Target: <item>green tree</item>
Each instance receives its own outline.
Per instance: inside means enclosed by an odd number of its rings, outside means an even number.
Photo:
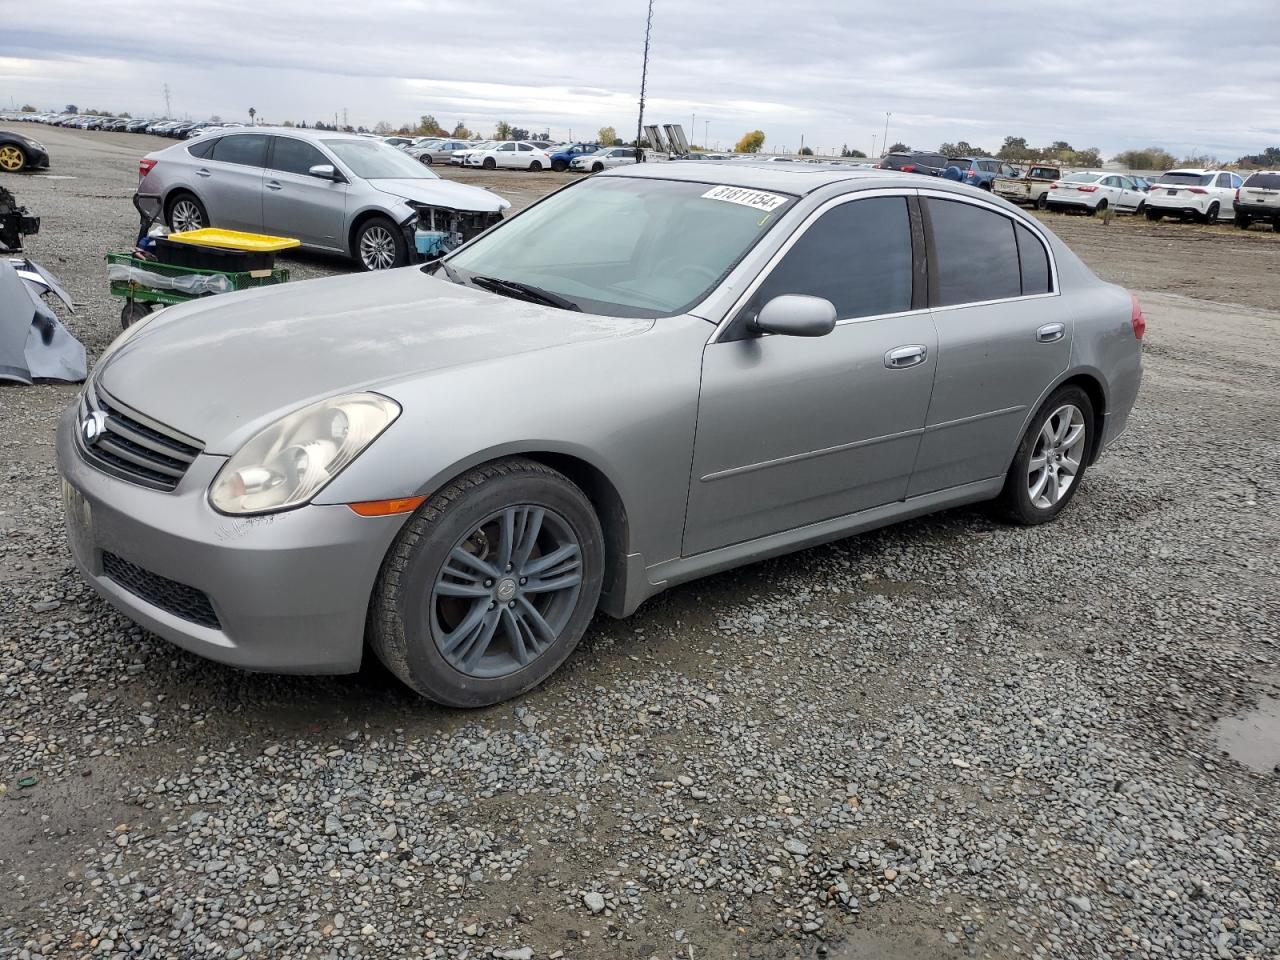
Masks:
[[[1172,168],[1177,162],[1175,157],[1167,151],[1157,146],[1152,146],[1144,149],[1134,149],[1122,152],[1112,158],[1114,162],[1118,163],[1131,170],[1167,170]]]
[[[1265,149],[1262,153],[1242,156],[1236,163],[1243,167],[1260,167],[1267,168],[1280,166],[1280,147],[1273,146]]]
[[[762,131],[757,129],[744,134],[735,146],[735,152],[742,153],[758,153],[762,148],[766,140],[766,134]]]
[[[1095,147],[1091,147],[1077,151],[1070,151],[1065,158],[1068,163],[1079,166],[1094,167],[1098,167],[1102,165],[1102,158],[1099,149]]]
[[[971,144],[964,140],[953,143],[944,143],[939,146],[939,152],[950,157],[968,157],[977,156],[981,157],[990,155],[985,149]]]
[[[423,115],[420,120],[414,132],[420,136],[442,136],[446,135],[446,131],[442,128],[433,115]]]
[[[853,149],[849,148],[846,143],[842,148],[840,156],[846,158],[865,158],[867,155],[863,152],[855,148]]]
[[[596,142],[604,146],[612,146],[619,142],[618,136],[614,127],[610,126],[604,126],[598,130]]]
[[[813,156],[814,154],[813,149],[807,146],[802,146],[799,151],[799,155],[806,156]]]
[[[503,141],[512,139],[512,127],[507,121],[499,121],[495,128],[494,134],[492,139]]]
[[[1000,158],[1010,160],[1027,160],[1036,158],[1037,152],[1029,147],[1025,138],[1021,137],[1006,137],[1002,146],[996,155]]]
[[[26,113],[33,113],[37,112],[37,108],[35,106],[28,104],[21,106],[21,112]]]
[[[884,152],[889,153],[908,152],[912,149],[904,143],[900,142],[895,142]]]
[[[516,140],[523,141],[531,139],[529,131],[526,128],[514,127],[511,130],[511,139]]]

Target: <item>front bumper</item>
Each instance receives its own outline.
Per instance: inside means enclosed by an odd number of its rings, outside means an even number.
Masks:
[[[57,430],[57,463],[63,479],[69,544],[77,566],[96,591],[130,619],[184,649],[210,659],[251,670],[286,673],[348,673],[360,668],[367,608],[381,562],[405,517],[364,518],[342,505],[311,505],[275,514],[238,518],[218,514],[207,502],[207,488],[225,459],[200,453],[174,492],[155,491],[108,475],[88,464],[79,452],[78,400],[63,413]],[[195,622],[183,602],[169,602],[176,586],[184,588],[183,597],[204,594],[216,627]],[[116,571],[124,564],[147,575],[158,588],[138,590],[137,577],[113,577],[104,570],[104,553]]]

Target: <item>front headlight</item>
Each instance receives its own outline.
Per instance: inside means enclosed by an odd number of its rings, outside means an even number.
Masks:
[[[397,418],[402,408],[391,399],[373,393],[357,393],[322,400],[284,417],[249,440],[220,470],[210,489],[210,502],[215,509],[226,514],[251,514],[272,512],[300,506],[310,501]]]

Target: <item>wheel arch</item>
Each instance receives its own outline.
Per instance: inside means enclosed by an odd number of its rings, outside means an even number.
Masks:
[[[1094,419],[1092,434],[1089,440],[1089,448],[1087,462],[1090,466],[1096,461],[1101,451],[1102,429],[1108,405],[1108,395],[1104,380],[1099,371],[1092,368],[1078,368],[1066,372],[1044,392],[1034,407],[1029,410],[1028,416],[1019,435],[1020,440],[1034,416],[1053,393],[1065,386],[1078,386],[1087,394],[1093,407]]]
[[[353,257],[357,256],[356,238],[361,227],[370,220],[376,217],[382,217],[398,228],[402,225],[389,211],[376,207],[369,207],[358,212],[352,219],[346,237],[347,255]]]

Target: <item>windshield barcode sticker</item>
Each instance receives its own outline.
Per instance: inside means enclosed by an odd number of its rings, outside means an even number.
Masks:
[[[766,212],[770,212],[783,205],[788,201],[788,197],[755,190],[722,185],[713,188],[702,194],[702,198],[721,200],[746,206]]]

